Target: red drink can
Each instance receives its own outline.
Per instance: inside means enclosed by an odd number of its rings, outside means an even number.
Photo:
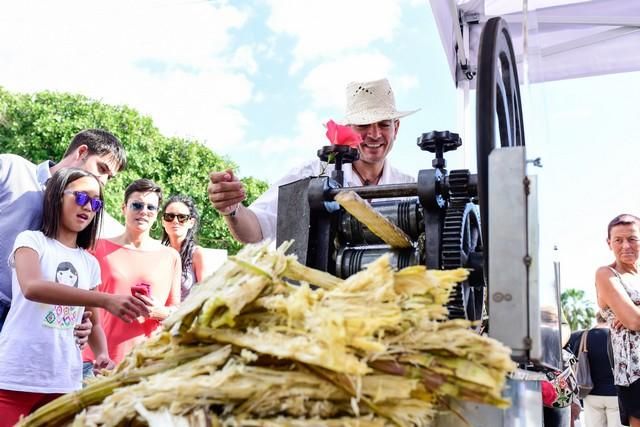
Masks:
[[[150,285],[146,283],[141,282],[131,287],[131,292],[134,297],[136,292],[145,296],[149,296],[150,294]]]

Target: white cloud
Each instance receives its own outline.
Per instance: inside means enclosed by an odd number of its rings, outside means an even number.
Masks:
[[[324,62],[309,71],[301,84],[301,88],[309,94],[312,100],[312,105],[317,109],[326,109],[330,111],[333,119],[339,122],[343,115],[345,103],[345,89],[348,83],[354,81],[365,81],[388,78],[391,83],[397,98],[399,94],[406,93],[419,86],[418,78],[414,75],[393,72],[396,65],[384,54],[375,52],[349,55],[336,60]]]
[[[392,65],[390,60],[384,55],[377,53],[368,53],[347,56],[336,60],[322,63],[310,71],[302,83],[302,88],[311,94],[314,106],[321,108],[331,108],[342,113],[344,106],[344,89],[349,82],[356,80],[364,81],[378,79],[388,75]]]
[[[171,135],[196,138],[205,141],[213,148],[223,148],[241,141],[247,124],[240,110],[241,106],[251,100],[253,85],[246,76],[255,73],[258,68],[250,46],[232,46],[231,31],[240,28],[246,23],[248,14],[224,1],[216,2],[138,0],[134,1],[118,0],[97,3],[78,0],[62,1],[4,1],[0,6],[0,40],[6,41],[0,45],[0,84],[9,90],[21,92],[48,90],[78,93],[113,104],[127,104],[152,117],[162,132]]]
[[[249,152],[267,158],[284,153],[295,155],[297,153],[306,153],[309,160],[309,153],[313,153],[313,150],[325,145],[326,139],[324,135],[325,131],[323,125],[328,119],[323,119],[316,111],[306,110],[297,114],[295,123],[293,129],[292,136],[271,136],[264,139],[251,141],[243,145],[242,151]]]
[[[242,176],[250,175],[272,183],[278,180],[288,170],[312,159],[317,150],[328,143],[325,135],[326,129],[322,126],[328,119],[320,115],[317,111],[306,110],[296,114],[296,119],[288,135],[269,136],[263,139],[246,142],[233,148],[233,156],[240,165],[240,172]],[[261,165],[256,169],[257,164]]]
[[[392,39],[394,29],[399,25],[401,14],[400,0],[378,0],[373,3],[369,0],[327,0],[321,1],[267,0],[271,7],[271,14],[268,20],[268,26],[275,32],[292,36],[296,43],[294,51],[295,62],[293,67],[294,71],[307,61],[335,56],[341,53],[358,48],[366,49],[372,42],[382,40],[388,41]]]
[[[408,91],[415,88],[419,87],[418,77],[414,75],[402,75],[393,79],[393,83],[395,91]]]
[[[64,54],[78,60],[104,58],[104,62],[98,65],[109,67],[109,60],[115,60],[120,63],[131,63],[141,58],[160,59],[165,62],[183,64],[200,64],[202,60],[225,49],[229,43],[229,29],[241,27],[247,17],[239,10],[223,4],[215,8],[208,3],[178,2],[171,3],[147,0],[138,0],[134,2],[119,0],[98,3],[79,0],[52,2],[51,1],[23,2],[16,1],[4,2],[0,10],[3,24],[0,31],[3,40],[13,40],[13,44],[3,43],[1,50],[5,53],[29,57],[37,50],[44,60],[64,60]]]
[[[236,50],[230,62],[234,69],[243,70],[249,74],[255,74],[258,70],[258,65],[255,59],[254,50],[251,46],[242,46]]]

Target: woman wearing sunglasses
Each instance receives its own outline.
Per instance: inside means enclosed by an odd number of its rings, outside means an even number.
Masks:
[[[204,276],[204,257],[202,248],[196,244],[196,236],[199,225],[199,214],[192,199],[185,195],[174,195],[169,198],[163,208],[163,228],[162,243],[173,248],[179,252],[182,263],[181,290],[181,300],[186,299],[194,284],[201,282]]]
[[[150,309],[150,318],[127,324],[108,313],[104,313],[101,322],[107,338],[109,355],[118,364],[130,350],[158,327],[160,321],[167,317],[175,306],[180,303],[180,288],[181,264],[178,252],[150,236],[150,231],[158,216],[158,209],[162,200],[162,189],[150,179],[140,179],[133,182],[126,188],[122,210],[125,220],[125,229],[123,234],[115,238],[98,240],[94,254],[100,263],[102,280],[100,291],[118,295],[135,295],[152,305]],[[95,356],[88,348],[83,354],[85,362],[91,362]]]
[[[100,282],[100,269],[97,260],[86,251],[93,247],[101,221],[102,205],[102,186],[96,177],[84,169],[64,168],[57,171],[48,181],[44,195],[43,222],[40,231],[24,231],[17,235],[9,260],[12,268],[12,301],[5,325],[0,334],[0,426],[13,426],[22,415],[26,415],[62,394],[80,389],[82,378],[82,359],[74,334],[74,328],[82,319],[85,305],[95,318],[88,344],[96,355],[96,367],[101,368],[113,367],[108,355],[104,332],[100,326],[96,307],[101,307],[111,316],[124,324],[130,324],[139,316],[146,316],[150,312],[143,301],[131,295],[109,295],[94,291]]]

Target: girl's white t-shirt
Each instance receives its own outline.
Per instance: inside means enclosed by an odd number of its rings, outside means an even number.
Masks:
[[[95,288],[100,282],[100,270],[98,262],[92,255],[82,248],[70,248],[53,239],[45,237],[42,232],[29,230],[18,234],[8,261],[12,271],[12,298],[11,307],[0,335],[0,389],[30,392],[53,393],[67,393],[81,388],[82,374],[82,362],[80,352],[74,338],[74,325],[81,323],[84,307],[79,307],[45,304],[27,300],[24,296],[17,280],[14,262],[14,254],[18,248],[29,247],[38,253],[43,280],[55,282],[63,286],[71,286],[87,290]]]

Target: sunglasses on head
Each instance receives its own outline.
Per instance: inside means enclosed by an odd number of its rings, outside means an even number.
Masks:
[[[142,211],[146,207],[147,210],[151,212],[156,212],[158,208],[156,205],[150,204],[146,204],[142,202],[140,202],[134,201],[129,204],[130,208],[137,211]]]
[[[93,212],[99,211],[103,206],[103,201],[97,197],[95,198],[90,197],[86,192],[82,191],[77,191],[65,190],[63,194],[72,194],[75,199],[75,203],[79,206],[84,207],[88,203],[90,203],[90,207]]]
[[[173,222],[174,219],[177,218],[179,223],[182,224],[184,223],[191,218],[191,216],[187,214],[164,213],[163,216],[164,221],[169,222]]]

